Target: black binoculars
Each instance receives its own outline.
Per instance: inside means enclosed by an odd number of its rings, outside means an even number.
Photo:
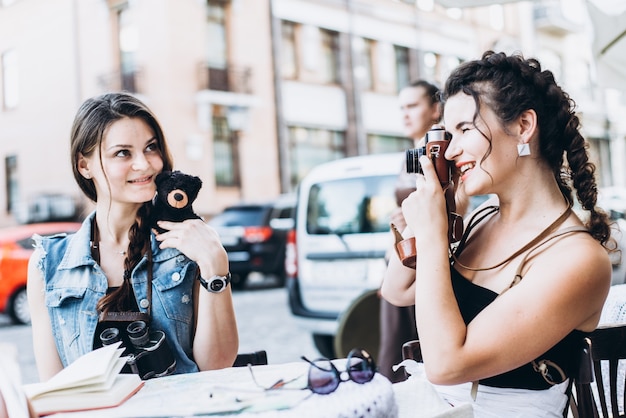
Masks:
[[[119,329],[114,327],[107,328],[102,331],[99,337],[103,346],[112,344],[122,341],[122,345],[125,349],[124,355],[127,357],[127,363],[122,372],[138,374],[142,380],[165,376],[173,373],[176,366],[176,361],[166,341],[165,333],[158,330],[154,331],[150,331],[146,322],[141,320],[131,322],[126,328]]]

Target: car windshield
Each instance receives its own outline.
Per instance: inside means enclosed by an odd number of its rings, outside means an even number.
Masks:
[[[395,189],[396,175],[345,179],[319,183],[311,186],[307,208],[307,233],[312,234],[346,234],[384,232],[389,231],[390,213],[396,207],[394,193]]]
[[[210,223],[213,226],[222,226],[226,227],[231,226],[254,226],[263,225],[266,209],[258,206],[247,207],[227,208],[223,212],[212,219]]]

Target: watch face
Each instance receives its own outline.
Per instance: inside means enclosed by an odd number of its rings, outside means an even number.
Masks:
[[[225,283],[224,279],[220,278],[214,278],[209,284],[210,290],[214,292],[219,292],[225,287]]]

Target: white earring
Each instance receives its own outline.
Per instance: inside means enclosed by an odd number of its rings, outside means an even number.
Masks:
[[[517,147],[518,151],[518,155],[521,157],[523,156],[527,156],[531,154],[529,145],[528,143],[524,143],[522,144],[518,144]]]

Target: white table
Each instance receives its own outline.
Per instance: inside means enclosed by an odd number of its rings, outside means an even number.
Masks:
[[[256,396],[263,392],[255,385],[246,366],[212,371],[165,377],[146,381],[144,387],[135,395],[119,407],[53,415],[56,418],[90,418],[155,417],[172,416],[181,417],[192,416],[210,408],[213,399],[213,407],[217,404],[214,400],[233,402],[229,396],[238,395],[243,398]],[[254,418],[307,417],[337,417],[337,412],[346,409],[346,398],[353,407],[350,416],[367,416],[366,413],[354,415],[354,409],[360,408],[356,404],[361,401],[364,413],[372,399],[380,398],[377,405],[381,405],[381,389],[392,387],[394,394],[391,405],[384,405],[390,417],[407,418],[437,418],[468,417],[468,411],[455,408],[433,414],[420,413],[423,408],[415,407],[415,402],[420,399],[419,393],[415,393],[415,387],[405,383],[392,385],[383,375],[376,374],[371,385],[360,385],[351,381],[341,383],[332,396],[311,394],[308,390],[281,389],[263,393],[277,395],[260,403],[260,407],[274,407],[280,403],[288,403],[292,401],[296,404],[289,409],[281,410],[272,409],[255,413]],[[263,387],[269,387],[280,378],[287,380],[298,377],[292,384],[292,388],[306,386],[306,375],[309,366],[305,361],[264,366],[254,366],[253,371],[256,379]],[[345,364],[345,359],[335,361],[340,371]],[[217,412],[215,416],[223,416]]]
[[[253,367],[254,375],[259,384],[267,388],[280,379],[288,380],[298,377],[296,381],[290,384],[292,389],[282,389],[270,391],[264,391],[255,385],[247,367],[241,367],[181,375],[170,376],[146,381],[144,387],[135,395],[119,407],[53,415],[54,417],[89,418],[188,416],[218,409],[222,406],[236,406],[235,396],[251,402],[262,411],[254,414],[254,418],[287,417],[330,417],[335,416],[331,411],[345,407],[345,398],[352,399],[356,393],[365,400],[378,395],[372,392],[381,388],[380,384],[392,384],[379,373],[374,378],[375,385],[359,385],[353,382],[342,382],[332,396],[316,395],[307,390],[293,390],[306,386],[306,375],[309,365],[303,362],[281,364]],[[285,410],[275,410],[279,405],[288,406],[292,401],[295,405]],[[345,366],[345,361],[338,360],[338,365]],[[396,409],[395,400],[389,408]],[[221,416],[220,412],[215,412],[216,416]],[[270,409],[263,412],[264,407]]]

